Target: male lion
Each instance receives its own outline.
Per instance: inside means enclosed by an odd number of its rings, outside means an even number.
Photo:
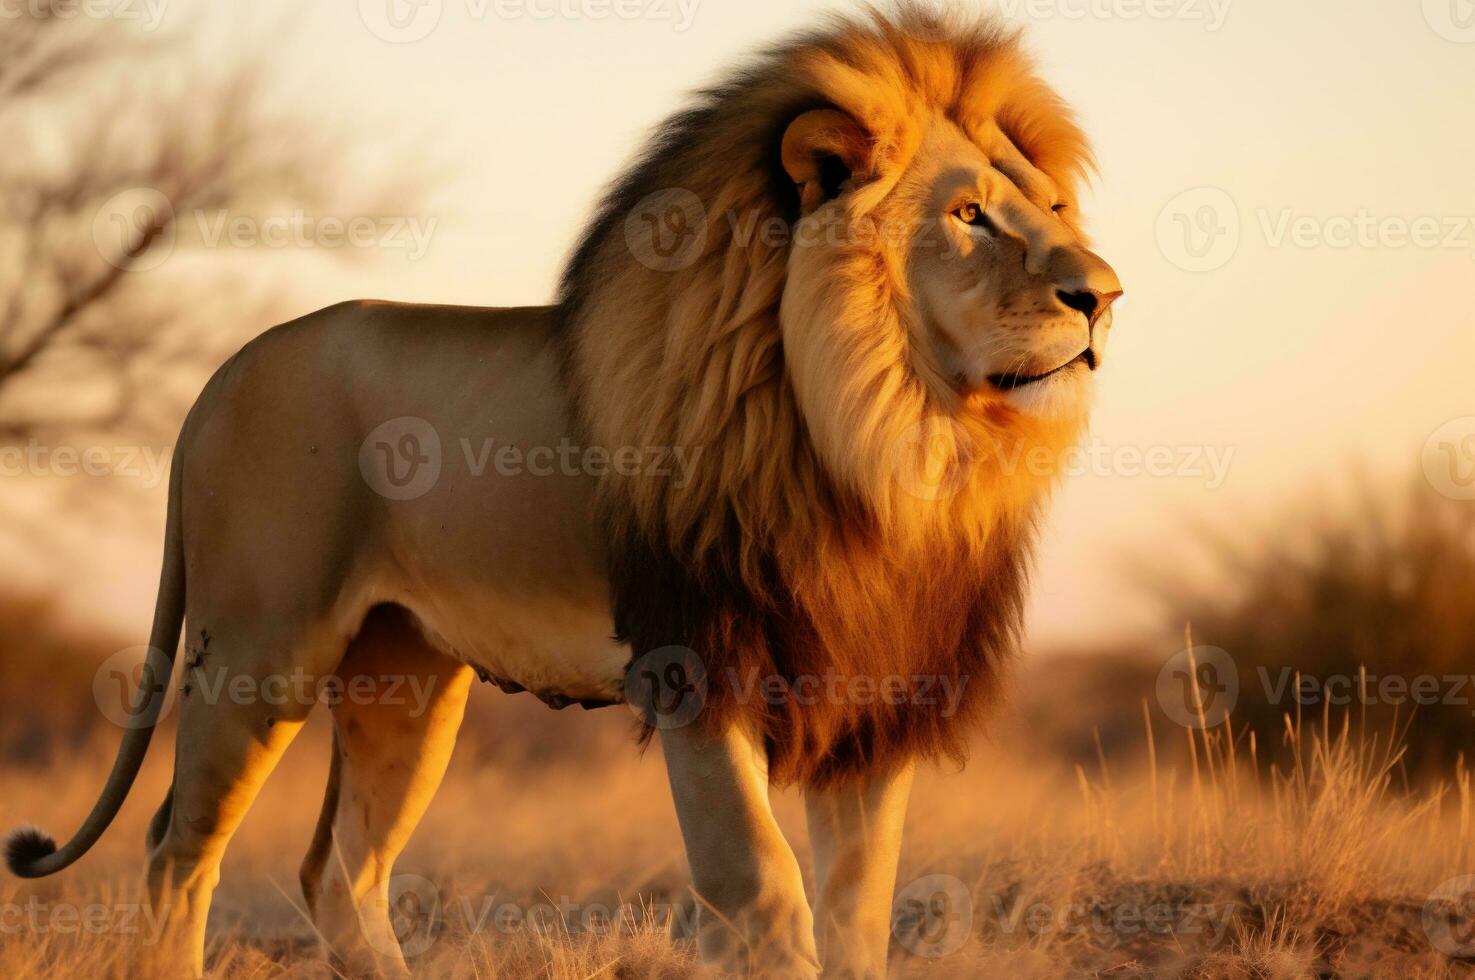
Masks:
[[[473,673],[562,706],[635,700],[659,735],[702,914],[697,937],[703,959],[725,970],[787,975],[883,975],[905,800],[917,759],[960,754],[966,727],[993,694],[1017,632],[1032,529],[1062,451],[1078,439],[1120,286],[1112,269],[1083,245],[1074,193],[1089,160],[1084,138],[1055,94],[1032,74],[1012,35],[987,22],[951,23],[909,9],[839,21],[766,52],[660,127],[646,152],[613,186],[566,268],[556,306],[532,309],[449,308],[355,301],[267,331],[219,369],[186,419],[173,462],[162,582],[150,647],[166,672],[188,622],[174,783],[149,832],[148,886],[201,971],[207,910],[226,843],[315,700],[265,696],[281,679],[406,675],[434,692],[422,711],[391,698],[336,698],[334,778],[302,879],[320,933],[348,972],[405,972],[388,913],[389,872],[444,774]],[[145,690],[101,798],[78,834],[60,849],[33,829],[11,838],[8,864],[20,876],[50,875],[80,858],[113,819],[136,774],[164,700],[162,683]],[[767,801],[770,783],[801,785],[817,860],[813,910]]]

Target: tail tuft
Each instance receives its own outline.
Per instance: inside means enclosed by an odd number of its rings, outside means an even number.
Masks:
[[[23,827],[12,833],[5,842],[5,863],[12,873],[20,877],[38,877],[33,865],[57,851],[57,845],[52,838],[36,827]]]

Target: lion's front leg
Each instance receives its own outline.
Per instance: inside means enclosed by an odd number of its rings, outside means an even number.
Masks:
[[[805,896],[799,865],[770,809],[767,759],[761,744],[733,726],[715,737],[694,724],[661,732],[670,784],[700,906],[697,919],[698,945],[703,961],[721,972],[768,977],[816,977],[819,967],[813,939],[813,918]]]
[[[817,868],[816,939],[826,977],[881,978],[886,975],[887,952],[891,929],[893,897],[904,822],[914,768],[910,763],[898,769],[873,773],[832,788],[806,790],[806,813]]]

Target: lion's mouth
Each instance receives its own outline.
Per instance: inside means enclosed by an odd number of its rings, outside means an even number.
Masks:
[[[1094,370],[1096,365],[1095,353],[1088,347],[1069,361],[1047,372],[1031,375],[1027,375],[1014,372],[991,375],[987,379],[990,384],[1003,391],[1015,390],[1047,379],[1079,363],[1084,363],[1089,369]]]

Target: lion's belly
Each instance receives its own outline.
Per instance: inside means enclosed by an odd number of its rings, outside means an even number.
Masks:
[[[418,619],[428,639],[449,654],[474,666],[484,678],[511,690],[525,689],[551,703],[620,701],[630,648],[615,641],[607,574],[592,519],[592,480],[551,477],[530,482],[507,478],[471,483],[445,495],[428,494],[426,504],[396,528],[393,567],[396,587],[388,598],[405,607]]]
[[[573,702],[606,703],[623,700],[624,675],[630,659],[629,647],[612,639],[613,627],[605,604],[586,597],[552,595],[515,596],[477,589],[445,588],[402,601],[417,619],[429,641],[447,653],[473,666],[484,679],[510,691],[525,689],[558,708]]]

